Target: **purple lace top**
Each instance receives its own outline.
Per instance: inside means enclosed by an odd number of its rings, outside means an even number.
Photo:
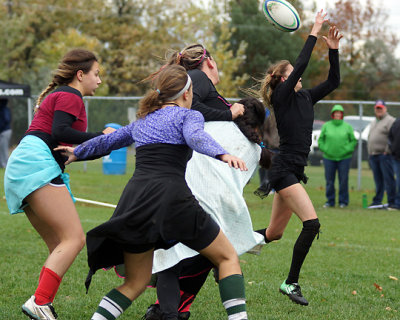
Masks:
[[[173,144],[185,144],[197,152],[213,157],[227,153],[209,134],[204,131],[204,118],[200,112],[176,106],[168,106],[146,115],[147,116],[117,130],[111,134],[101,135],[87,141],[81,144],[75,148],[74,153],[79,159],[84,159],[101,156],[107,154],[113,150],[128,146],[135,142],[136,148],[145,145],[158,143]]]

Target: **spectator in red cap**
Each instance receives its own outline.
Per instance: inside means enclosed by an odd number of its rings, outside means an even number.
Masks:
[[[391,152],[389,148],[388,141],[389,131],[395,120],[387,111],[386,104],[383,100],[376,101],[374,109],[376,118],[372,123],[368,137],[368,145],[369,163],[372,170],[376,189],[376,194],[372,202],[368,208],[372,209],[381,208],[395,208],[395,199],[396,189]],[[386,189],[388,205],[382,205],[382,200]]]

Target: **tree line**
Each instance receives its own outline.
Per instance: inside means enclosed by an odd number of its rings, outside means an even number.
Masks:
[[[217,89],[226,97],[239,97],[244,95],[242,88],[254,86],[263,75],[268,65],[278,60],[287,59],[294,62],[311,28],[317,10],[316,3],[311,10],[306,11],[301,0],[290,1],[298,10],[302,19],[302,27],[294,33],[284,33],[273,28],[266,20],[262,12],[260,0],[216,0],[210,1],[178,0],[9,0],[0,0],[0,29],[2,33],[0,40],[0,79],[31,84],[32,94],[37,94],[47,85],[58,62],[69,49],[83,47],[95,52],[100,59],[102,83],[96,95],[123,96],[142,95],[147,90],[147,84],[140,81],[163,65],[166,51],[178,50],[191,43],[202,43],[208,48],[217,62],[221,73],[221,82]],[[328,9],[331,22],[337,24],[344,36],[340,51],[342,83],[340,87],[328,98],[352,100],[374,100],[378,97],[388,100],[396,100],[399,84],[400,65],[395,53],[398,42],[395,32],[387,27],[388,10],[369,0],[363,6],[360,0],[336,0]],[[304,86],[309,87],[320,82],[326,77],[329,66],[327,51],[323,42],[319,40],[304,76]]]
[[[166,50],[178,50],[191,43],[204,43],[216,58],[223,76],[220,91],[227,96],[241,96],[240,87],[254,84],[256,79],[261,77],[270,63],[282,59],[288,59],[293,63],[311,27],[313,16],[305,13],[301,0],[290,1],[299,11],[303,21],[301,29],[293,33],[284,33],[273,28],[266,20],[260,8],[260,0],[217,0],[204,2],[191,0],[90,0],[0,0],[0,25],[2,32],[0,39],[0,79],[30,83],[33,93],[38,93],[50,79],[50,74],[66,51],[75,47],[84,47],[95,52],[100,57],[104,82],[98,94],[103,95],[142,95],[147,85],[140,82],[151,72],[161,67]],[[375,5],[369,0],[363,6],[360,0],[338,0],[328,9],[333,23],[337,24],[344,35],[341,51],[342,86],[335,94],[341,99],[373,99],[378,93],[388,100],[396,98],[398,84],[399,62],[394,53],[399,41],[394,31],[388,30],[386,23],[388,12],[384,7]],[[310,81],[305,85],[312,85],[327,75],[327,52],[321,40],[317,47],[305,77]]]

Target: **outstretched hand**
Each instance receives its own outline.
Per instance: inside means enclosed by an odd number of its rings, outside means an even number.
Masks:
[[[317,14],[316,19],[315,17],[315,22],[312,29],[310,34],[316,37],[321,29],[324,23],[329,21],[330,20],[326,19],[327,13],[323,12],[323,9],[321,9]]]
[[[116,129],[111,127],[106,127],[103,131],[102,130],[103,134],[108,134],[113,132],[117,130]]]
[[[338,49],[339,47],[339,43],[340,39],[344,36],[341,34],[340,35],[338,28],[335,26],[331,26],[328,33],[328,37],[324,36],[322,37],[325,41],[329,49]]]
[[[74,161],[78,160],[78,159],[74,154],[74,150],[75,148],[67,146],[63,146],[59,145],[58,147],[54,148],[54,151],[61,151],[61,154],[69,158],[67,160],[65,163],[65,165],[67,165]]]
[[[220,160],[228,164],[230,166],[228,167],[233,167],[242,171],[246,171],[248,170],[245,163],[242,159],[236,157],[229,154],[225,154],[218,156]]]

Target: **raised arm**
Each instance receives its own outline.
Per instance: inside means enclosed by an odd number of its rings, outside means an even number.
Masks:
[[[328,37],[324,36],[323,38],[329,49],[329,56],[330,68],[327,80],[323,82],[315,87],[309,90],[312,99],[312,103],[314,104],[323,98],[334,90],[339,86],[340,82],[339,52],[338,52],[340,39],[343,37],[335,25],[329,28]]]
[[[280,86],[280,94],[283,96],[288,96],[293,93],[294,90],[297,83],[304,72],[308,64],[314,47],[317,39],[317,36],[322,27],[323,24],[329,20],[325,19],[326,15],[328,15],[321,10],[321,11],[317,13],[316,19],[310,34],[306,41],[304,46],[297,59],[296,60],[293,70],[289,76]]]

